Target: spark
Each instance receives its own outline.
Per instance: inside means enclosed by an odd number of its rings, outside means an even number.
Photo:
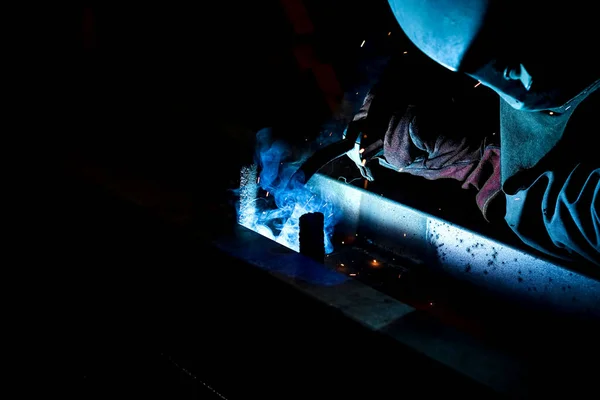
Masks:
[[[365,45],[366,40],[363,40],[360,46],[361,47],[363,47],[364,43]]]
[[[364,153],[365,149],[363,148],[362,147],[359,151],[359,155],[360,154]]]
[[[356,273],[350,273],[349,275],[353,277],[357,275]]]
[[[479,87],[477,86],[481,85],[481,83],[479,80],[478,83],[474,85],[474,88]]]
[[[257,179],[257,184],[261,183],[260,182],[260,175]]]
[[[312,201],[315,196],[314,193],[305,204],[304,207],[306,208],[307,205]]]
[[[409,52],[405,51],[404,50],[403,54],[407,54]]]
[[[342,263],[342,264],[339,265],[342,267],[346,266]]]
[[[391,30],[389,33],[388,31],[388,36],[392,35],[391,34]]]
[[[190,372],[190,371],[179,365],[173,360],[171,356],[167,356],[167,358],[175,367],[179,369],[190,377],[190,378],[199,382],[208,389],[212,391],[216,396],[224,400],[228,400],[223,395],[218,392],[209,385],[203,381],[197,378],[197,376]],[[163,353],[159,354],[163,357],[165,356]]]
[[[402,235],[405,237],[408,235],[405,233]]]
[[[269,197],[269,192],[266,192],[266,197]]]
[[[549,115],[554,115],[554,113],[555,112],[551,111],[550,110]]]
[[[366,161],[368,160],[364,159],[362,161],[362,165],[365,166],[366,165]]]

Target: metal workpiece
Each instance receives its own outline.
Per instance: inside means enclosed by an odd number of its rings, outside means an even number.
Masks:
[[[217,248],[318,301],[325,307],[331,307],[367,328],[385,335],[427,357],[451,368],[500,393],[517,396],[527,389],[540,394],[545,381],[531,378],[532,371],[541,377],[573,364],[562,362],[556,347],[547,347],[552,340],[544,338],[557,330],[553,322],[543,318],[529,319],[530,314],[515,307],[515,302],[573,314],[598,315],[600,286],[596,280],[477,233],[378,195],[320,174],[315,174],[307,184],[307,190],[332,202],[339,219],[335,226],[334,251],[325,255],[324,264],[239,224],[231,235],[217,239],[214,244]],[[478,292],[497,293],[513,302],[496,302],[476,296]],[[478,310],[463,310],[448,294],[465,300],[461,304]],[[582,330],[568,324],[558,324],[567,332],[572,328],[578,333]],[[476,289],[461,292],[464,284]],[[429,271],[445,277],[438,281]],[[244,204],[254,204],[253,199],[247,198]]]
[[[516,299],[549,305],[555,310],[571,314],[578,314],[600,316],[600,282],[583,275],[498,242],[437,219],[428,218],[427,229],[428,242],[435,250],[438,266],[454,276],[485,287],[497,293],[508,293]]]
[[[359,235],[381,247],[415,263],[425,264],[429,268],[441,270],[457,278],[512,299],[523,300],[537,307],[594,317],[600,316],[600,282],[586,275],[537,257],[513,247],[376,194],[317,173],[307,184],[311,189],[323,193],[335,201],[335,207],[341,214],[341,221],[336,227],[336,233],[350,236]]]

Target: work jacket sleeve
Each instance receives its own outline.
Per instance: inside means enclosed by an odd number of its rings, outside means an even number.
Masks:
[[[573,169],[548,171],[543,173],[528,186],[510,193],[506,193],[507,205],[506,221],[513,231],[528,245],[552,256],[571,261],[585,259],[600,266],[600,219],[598,213],[598,206],[600,187],[600,168],[591,164],[578,163]]]

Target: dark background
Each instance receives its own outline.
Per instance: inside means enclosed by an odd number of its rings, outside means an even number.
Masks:
[[[44,10],[46,14],[32,19],[18,32],[29,41],[26,85],[28,137],[36,149],[22,162],[31,172],[24,202],[28,214],[35,216],[35,229],[26,231],[32,262],[23,269],[27,307],[26,339],[44,354],[27,363],[25,371],[40,382],[49,371],[61,371],[50,387],[75,398],[137,397],[168,398],[219,398],[201,382],[212,386],[227,398],[289,398],[296,393],[312,397],[321,390],[335,398],[361,393],[368,398],[397,397],[399,375],[404,393],[461,392],[481,397],[481,389],[450,372],[390,346],[386,339],[363,332],[356,326],[283,289],[263,276],[216,254],[204,240],[226,230],[235,220],[228,189],[236,187],[240,166],[252,161],[254,133],[262,127],[273,127],[275,135],[298,145],[319,137],[324,126],[337,130],[351,115],[390,58],[411,57],[402,71],[423,97],[451,92],[469,105],[496,101],[480,90],[472,90],[475,81],[445,72],[411,46],[396,25],[384,1],[350,2],[328,0],[304,2],[309,17],[293,23],[285,12],[294,1],[144,4],[88,3]],[[482,223],[471,192],[460,193],[444,211],[475,225]],[[402,183],[404,201],[436,209],[425,183],[407,177]],[[473,122],[494,127],[495,106],[473,110]],[[375,189],[394,191],[396,180],[392,184],[380,183]],[[399,365],[395,359],[411,360]]]
[[[48,18],[31,23],[40,57],[32,64],[36,106],[34,120],[36,135],[44,145],[45,170],[55,166],[96,181],[135,202],[153,208],[168,218],[192,220],[205,218],[206,201],[220,204],[226,188],[234,187],[240,165],[252,161],[255,132],[264,127],[273,127],[274,137],[281,137],[295,145],[312,146],[323,132],[331,130],[337,138],[368,90],[376,82],[391,59],[399,76],[406,76],[406,91],[421,99],[444,98],[464,106],[471,124],[484,136],[497,129],[497,98],[485,88],[473,89],[473,79],[455,74],[432,62],[411,45],[398,27],[385,1],[349,4],[338,1],[301,2],[272,0],[253,4],[238,1],[208,6],[183,3],[171,5],[119,5],[100,3],[62,9],[56,19]],[[406,176],[399,178],[384,172],[372,190],[398,192],[405,203],[426,204],[433,202],[429,194],[442,186],[451,192],[446,216],[485,227],[475,205],[473,192],[460,190],[455,182],[426,182]],[[429,211],[437,210],[441,205],[435,202]]]

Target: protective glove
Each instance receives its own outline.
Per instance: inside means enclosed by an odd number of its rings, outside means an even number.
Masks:
[[[360,126],[365,136],[374,138],[383,137],[372,141],[366,148],[360,143],[347,155],[356,163],[365,179],[374,180],[368,165],[372,160],[378,160],[382,166],[401,172],[423,177],[430,180],[449,178],[462,182],[462,188],[474,187],[477,191],[476,202],[487,221],[490,202],[501,193],[500,166],[500,147],[488,138],[471,135],[460,129],[460,121],[451,110],[430,106],[402,105],[386,115],[373,112],[374,95],[368,95],[361,109],[352,122]],[[380,120],[383,116],[386,122],[385,132],[374,132],[373,127],[383,126]],[[373,120],[374,114],[379,121]]]

